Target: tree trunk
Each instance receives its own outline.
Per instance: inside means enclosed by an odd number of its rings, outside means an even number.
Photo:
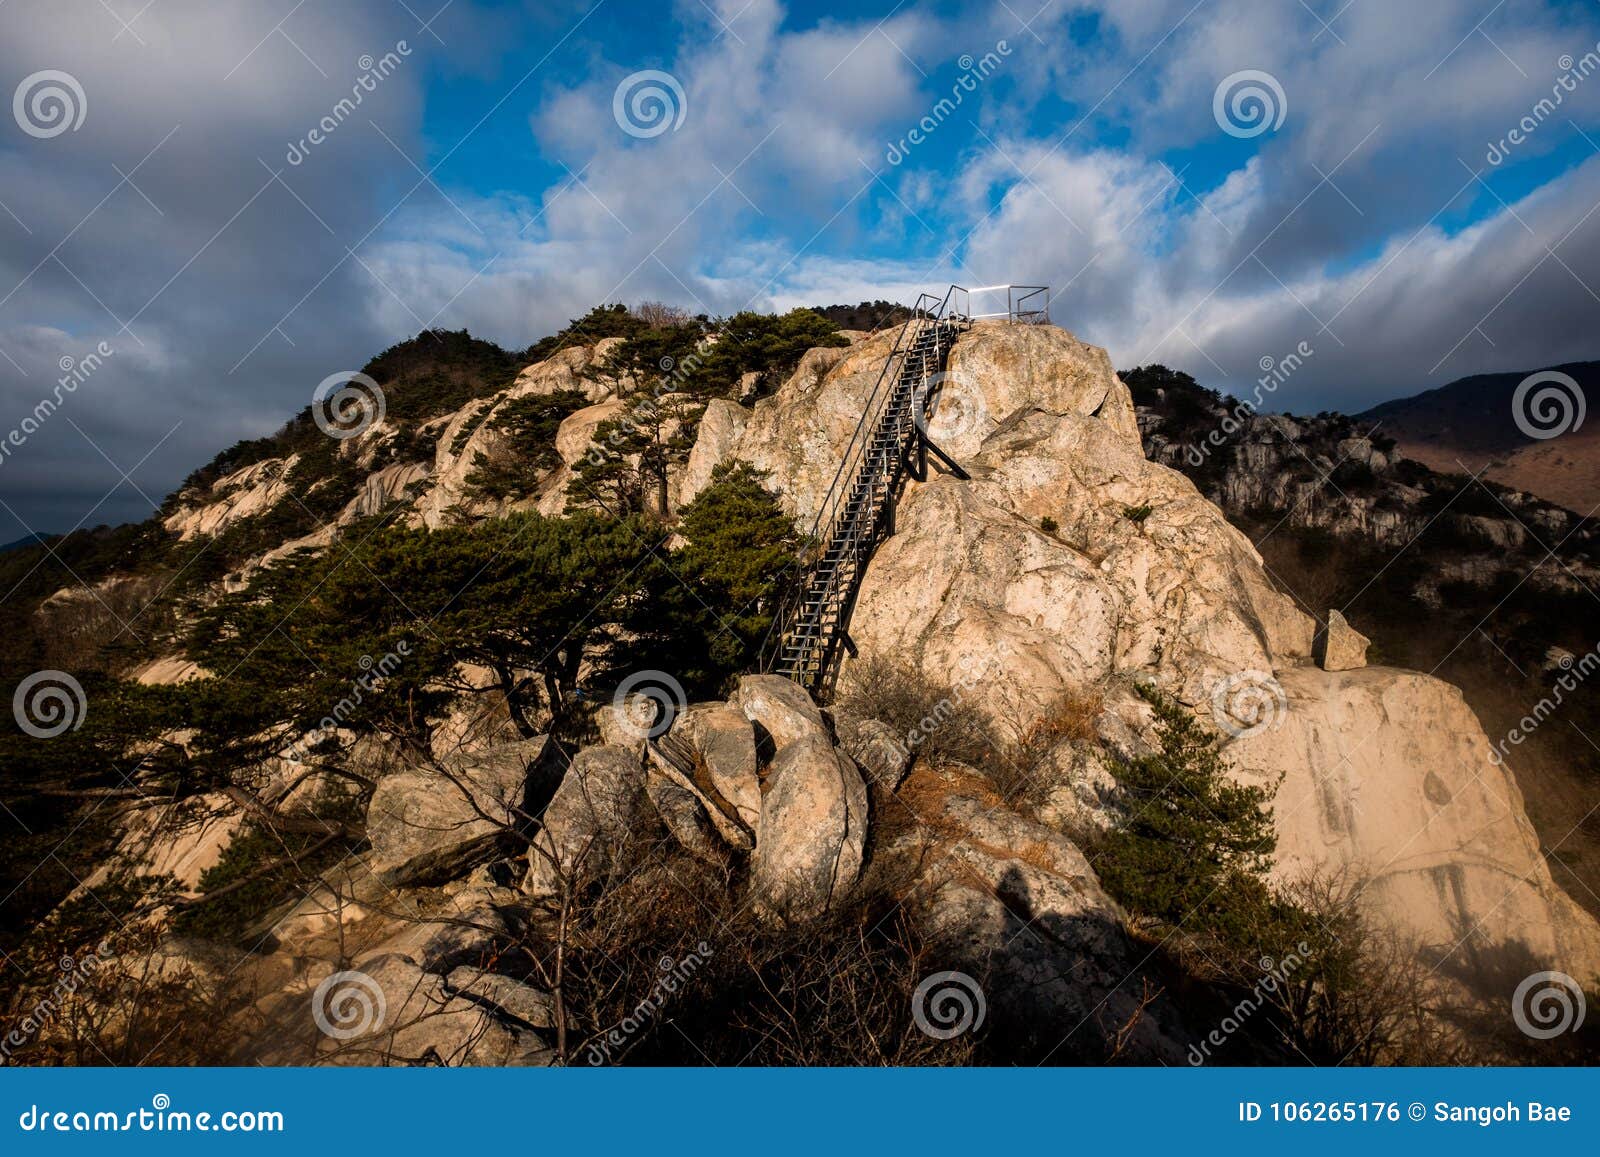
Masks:
[[[494,670],[512,722],[521,738],[528,739],[536,737],[538,732],[527,716],[526,695],[525,690],[530,681],[517,679],[514,672],[507,666],[496,666]]]

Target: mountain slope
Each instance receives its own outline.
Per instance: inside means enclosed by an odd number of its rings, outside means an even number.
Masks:
[[[112,920],[139,944],[122,955],[186,978],[129,1018],[161,1039],[124,1040],[116,1016],[95,1022],[106,1057],[148,1057],[173,1025],[239,1025],[240,1033],[179,1034],[162,1059],[279,1063],[566,1063],[649,996],[665,959],[694,992],[620,1051],[647,1062],[891,1063],[1174,1061],[1260,979],[1260,959],[1312,942],[1296,1000],[1378,999],[1376,979],[1406,981],[1380,997],[1396,1014],[1490,1018],[1448,1034],[1477,1059],[1523,1054],[1500,1006],[1507,969],[1560,968],[1588,982],[1600,977],[1600,928],[1553,880],[1560,841],[1540,843],[1477,715],[1449,683],[1392,666],[1385,616],[1454,615],[1466,590],[1534,620],[1587,598],[1589,529],[1565,510],[1398,462],[1345,418],[1253,421],[1237,445],[1206,445],[1193,482],[1171,466],[1226,407],[1169,372],[1118,380],[1105,353],[1054,327],[977,323],[958,337],[927,433],[966,468],[909,483],[858,596],[848,697],[819,706],[791,681],[747,671],[786,568],[887,363],[896,334],[817,334],[817,317],[645,326],[605,310],[603,334],[514,359],[457,342],[459,374],[398,346],[372,376],[404,402],[407,381],[429,381],[430,395],[336,437],[312,416],[196,475],[150,525],[63,546],[95,584],[50,592],[51,571],[25,576],[30,650],[6,662],[82,674],[81,730],[0,733],[16,815],[102,818],[66,896],[11,954],[42,977]],[[995,1034],[936,1047],[907,1012],[929,965],[957,967],[985,992]],[[1230,1058],[1279,1062],[1348,1055],[1286,1000],[1238,1035]],[[355,970],[386,1001],[391,1020],[338,1038],[307,1028],[308,1006],[331,972]],[[1439,1059],[1431,1040],[1362,1031],[1363,1060]],[[1318,536],[1363,588],[1349,597],[1315,567],[1281,573]],[[1337,604],[1379,639],[1371,667],[1353,631],[1321,647],[1314,636]],[[1555,561],[1522,599],[1504,571],[1541,551]],[[1438,554],[1415,568],[1406,549],[1439,531]],[[1240,532],[1264,514],[1303,538]],[[1427,953],[1379,954],[1397,936]]]
[[[1550,438],[1533,438],[1520,426],[1514,400],[1518,387],[1535,371],[1474,375],[1414,396],[1384,403],[1355,416],[1356,422],[1380,427],[1384,435],[1395,440],[1401,454],[1443,472],[1483,473],[1485,477],[1586,514],[1593,510],[1600,500],[1600,421],[1573,426],[1577,413],[1574,402],[1558,403],[1553,396],[1547,412],[1532,407],[1537,392],[1527,394],[1521,406],[1521,426],[1540,433],[1560,431]],[[1584,401],[1600,397],[1600,361],[1562,364],[1540,372],[1564,374],[1577,384]]]
[[[1552,871],[1578,901],[1600,915],[1600,748],[1600,681],[1573,676],[1571,688],[1556,685],[1574,665],[1583,673],[1600,637],[1600,525],[1549,501],[1456,471],[1438,472],[1410,459],[1367,420],[1330,414],[1310,418],[1256,414],[1164,367],[1146,367],[1123,373],[1134,393],[1147,455],[1185,472],[1256,543],[1275,581],[1320,621],[1337,607],[1374,641],[1374,652],[1388,663],[1437,674],[1461,688],[1516,775]],[[1555,450],[1575,435],[1568,435],[1547,444]],[[1530,711],[1543,725],[1527,726]]]

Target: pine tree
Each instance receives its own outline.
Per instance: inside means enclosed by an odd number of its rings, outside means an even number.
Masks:
[[[472,471],[466,477],[466,495],[476,499],[523,499],[532,495],[541,479],[562,464],[556,449],[556,436],[563,421],[573,413],[587,405],[587,397],[579,390],[563,391],[514,399],[501,405],[492,420],[492,427],[502,436],[488,453],[478,452],[474,455]]]
[[[773,392],[795,368],[810,348],[846,346],[849,342],[837,332],[838,326],[813,309],[795,309],[781,316],[743,312],[724,320],[719,327],[718,339],[701,369],[706,391],[738,400],[743,374],[756,373],[754,396],[759,397]]]
[[[1236,784],[1229,779],[1228,766],[1211,737],[1188,710],[1150,686],[1137,689],[1155,710],[1158,751],[1123,764],[1117,771],[1117,797],[1125,821],[1098,842],[1094,867],[1111,894],[1137,913],[1195,931],[1206,928],[1225,939],[1238,934],[1265,898],[1264,879],[1277,843],[1269,804],[1276,789]]]
[[[694,443],[698,423],[706,404],[690,395],[670,394],[659,397],[635,397],[622,417],[602,422],[595,430],[589,450],[574,468],[575,477],[568,487],[568,510],[602,509],[616,516],[649,511],[664,519],[669,515],[669,482],[672,469],[686,461]]]
[[[654,575],[649,598],[640,604],[629,626],[636,636],[635,650],[642,664],[671,671],[693,695],[715,696],[729,676],[750,666],[771,623],[780,582],[794,563],[799,543],[793,520],[765,484],[766,475],[747,463],[734,460],[717,468],[708,487],[682,510],[677,529],[684,542]]]

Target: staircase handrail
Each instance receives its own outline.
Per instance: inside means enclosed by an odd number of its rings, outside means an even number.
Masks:
[[[962,315],[965,320],[994,319],[1003,318],[1012,324],[1049,324],[1049,286],[1000,284],[964,289],[969,305]],[[974,314],[970,313],[970,294],[997,293],[1002,290],[1006,292],[1006,310]],[[1034,305],[1027,304],[1043,293],[1044,297],[1042,304]]]
[[[870,394],[833,479],[807,535],[807,540],[793,567],[794,575],[785,577],[787,589],[778,606],[763,646],[763,670],[768,669],[780,659],[785,635],[805,596],[810,565],[809,553],[826,550],[844,495],[840,485],[848,475],[853,490],[856,471],[847,471],[861,455],[856,452],[868,445],[892,388],[885,392],[884,385],[897,365],[903,365],[905,353],[912,348],[921,329],[923,294],[918,300],[911,317],[903,324]],[[892,380],[898,381],[898,370]]]
[[[867,449],[876,434],[886,408],[905,365],[905,359],[916,346],[927,323],[941,324],[950,311],[953,295],[964,290],[952,284],[942,299],[926,293],[920,294],[887,357],[843,453],[836,473],[813,521],[805,549],[807,554],[826,551],[835,538],[844,502],[855,489]],[[810,570],[809,560],[803,555],[792,568],[798,571],[777,607],[763,647],[762,670],[768,670],[781,659],[784,640],[792,621],[798,617],[810,586],[805,580]],[[825,598],[833,595],[838,579],[837,571],[823,594]]]
[[[864,406],[862,414],[841,456],[840,465],[818,511],[811,530],[810,538],[826,543],[829,539],[818,534],[825,526],[830,534],[838,516],[838,508],[854,485],[859,465],[878,426],[899,375],[896,365],[897,358],[903,369],[905,357],[914,349],[927,322],[941,323],[949,309],[953,293],[967,291],[952,284],[942,300],[926,293],[920,294],[910,316],[904,325]],[[886,381],[891,383],[889,389],[884,389]],[[848,478],[848,488],[841,488]]]

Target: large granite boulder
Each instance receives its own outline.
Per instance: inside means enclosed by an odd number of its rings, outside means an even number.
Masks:
[[[462,966],[485,966],[514,941],[521,927],[521,914],[515,904],[521,898],[511,889],[480,890],[471,889],[461,892],[430,913],[415,912],[400,923],[395,935],[353,956],[356,966],[396,956],[427,972],[445,975]],[[384,908],[394,909],[396,901],[392,899],[381,902]]]
[[[367,809],[367,834],[373,850],[372,869],[390,886],[438,882],[457,876],[504,845],[523,822],[529,770],[545,751],[546,737],[537,737],[402,770],[380,780]]]
[[[554,1028],[556,1023],[554,1001],[550,993],[507,976],[464,966],[452,971],[447,978],[448,986],[453,992],[485,1006],[505,1018],[509,1018],[535,1028]]]
[[[863,865],[868,819],[868,796],[862,777],[851,759],[823,738],[802,738],[780,747],[770,766],[752,863],[751,891],[755,905],[761,910],[798,921],[819,916],[854,887]]]
[[[740,678],[735,701],[748,719],[759,725],[770,737],[774,751],[801,740],[829,741],[831,737],[821,712],[807,691],[788,678],[777,675],[751,675]]]
[[[1369,908],[1423,944],[1430,962],[1451,960],[1450,972],[1471,977],[1477,958],[1508,947],[1590,984],[1600,982],[1600,928],[1554,881],[1509,769],[1493,761],[1491,744],[1457,688],[1421,674],[1378,667],[1336,673],[1303,667],[1278,672],[1282,695],[1277,713],[1223,748],[1243,782],[1266,783],[1284,776],[1273,807],[1279,838],[1275,869],[1280,877],[1345,873],[1362,882]]]
[[[731,810],[733,817],[752,832],[760,821],[761,795],[755,738],[751,721],[738,706],[720,701],[690,705],[673,724],[673,734],[682,736],[698,755],[712,787]]]
[[[575,757],[543,816],[542,826],[529,851],[524,889],[531,897],[548,900],[560,896],[562,883],[603,874],[617,863],[647,801],[640,753],[625,747],[606,745],[582,749]]]
[[[1343,671],[1356,669],[1366,666],[1366,653],[1371,641],[1352,627],[1340,611],[1333,609],[1328,612],[1328,623],[1316,640],[1316,652],[1319,663],[1326,671]]]
[[[407,1066],[497,1066],[550,1064],[551,1053],[545,1041],[536,1033],[463,995],[454,994],[445,980],[396,955],[371,961],[365,968],[330,973],[311,994],[309,1021],[314,1025],[315,1061],[318,1065]]]
[[[880,547],[864,580],[850,631],[863,655],[888,655],[912,663],[946,686],[971,681],[974,697],[999,717],[1038,715],[1055,696],[1103,683],[1119,672],[1139,671],[1160,677],[1191,703],[1203,702],[1218,677],[1309,657],[1314,623],[1271,587],[1254,547],[1183,476],[1145,461],[1137,444],[1099,418],[1037,410],[1015,416],[965,462],[971,481],[941,475],[911,489],[897,513],[897,533]],[[972,679],[972,666],[992,666],[991,677]]]
[[[690,787],[652,767],[647,772],[646,789],[650,802],[674,839],[693,856],[709,864],[722,864],[726,858],[726,846],[720,839],[705,802]]]

